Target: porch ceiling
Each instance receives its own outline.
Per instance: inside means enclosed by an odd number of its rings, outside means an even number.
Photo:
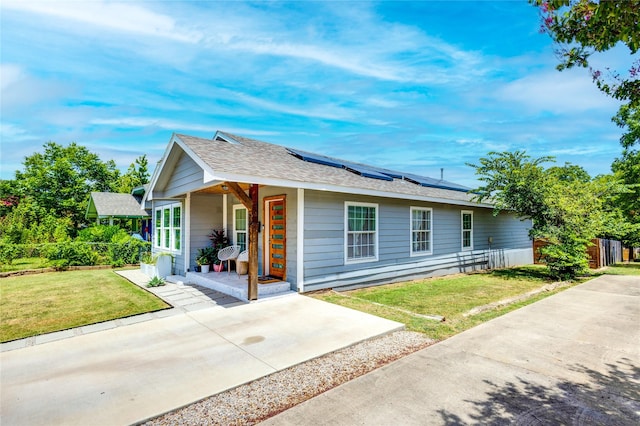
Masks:
[[[199,194],[229,194],[231,193],[230,189],[223,189],[223,184],[222,183],[215,185],[193,192]],[[242,190],[247,191],[249,190],[250,184],[240,183],[238,184]]]

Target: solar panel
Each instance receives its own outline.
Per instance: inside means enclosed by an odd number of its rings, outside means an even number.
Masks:
[[[438,188],[465,192],[469,192],[469,188],[450,182],[412,174],[406,174],[387,169],[374,167],[348,161],[342,160],[291,148],[286,149],[292,155],[304,161],[344,169],[352,173],[368,178],[377,179],[387,181],[392,181],[395,179],[402,179],[420,186]]]
[[[343,167],[342,163],[337,160],[321,155],[316,154],[294,149],[288,148],[287,149],[291,154],[300,159],[305,161],[324,165],[339,168]]]
[[[371,178],[388,181],[393,181],[393,178],[385,174],[381,173],[374,169],[364,166],[359,165],[354,163],[344,162],[343,167],[347,170],[365,177]]]
[[[470,189],[461,185],[450,182],[411,174],[404,175],[404,179],[415,184],[420,185],[424,187],[432,187],[466,192]]]

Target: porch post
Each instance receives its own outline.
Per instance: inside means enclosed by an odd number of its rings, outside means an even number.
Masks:
[[[251,200],[252,201],[251,205],[249,227],[249,254],[248,281],[248,300],[258,300],[258,239],[259,223],[258,219],[259,197],[258,191],[259,187],[257,184],[252,184],[249,191]]]

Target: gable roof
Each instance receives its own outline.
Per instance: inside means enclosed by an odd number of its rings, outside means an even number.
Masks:
[[[156,184],[161,180],[161,186],[167,182],[168,176],[163,176],[165,167],[169,173],[177,160],[178,151],[186,153],[203,171],[202,188],[226,181],[249,183],[349,193],[455,204],[490,207],[490,205],[473,202],[471,193],[465,187],[449,182],[397,172],[310,153],[235,135],[224,132],[217,132],[213,139],[208,139],[181,134],[174,134],[160,163],[154,174],[148,194],[152,200]],[[361,173],[349,167],[340,167],[308,161],[302,158],[301,153],[308,154],[364,168],[365,173]],[[387,172],[387,179],[371,178],[367,170]]]
[[[85,216],[87,219],[115,217],[118,218],[144,218],[149,217],[148,212],[141,208],[139,201],[131,194],[102,192],[92,192],[90,198]]]

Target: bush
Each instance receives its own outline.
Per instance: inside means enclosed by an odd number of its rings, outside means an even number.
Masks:
[[[578,275],[588,270],[587,243],[577,240],[569,241],[556,243],[552,243],[540,249],[540,252],[552,276],[558,279],[565,280],[573,279]]]
[[[55,269],[64,269],[69,266],[86,266],[95,265],[99,257],[97,253],[91,248],[91,245],[83,242],[69,242],[58,243],[49,245],[45,257],[50,260]]]

